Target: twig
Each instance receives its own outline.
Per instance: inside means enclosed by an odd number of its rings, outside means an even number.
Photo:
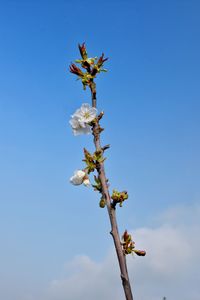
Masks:
[[[100,162],[102,163],[98,163],[97,170],[101,183],[102,189],[102,195],[105,199],[111,226],[111,232],[110,232],[113,238],[114,243],[120,269],[122,282],[123,287],[126,299],[127,300],[133,300],[133,297],[127,269],[126,258],[124,253],[122,247],[118,230],[117,222],[116,217],[116,211],[115,207],[113,207],[111,203],[111,199],[108,187],[105,171],[104,166],[104,162]],[[94,142],[96,150],[97,151],[103,149],[101,146],[100,138],[101,130],[99,130],[100,126],[99,123],[99,119],[97,119],[97,120],[93,125],[93,130]],[[96,93],[96,86],[95,82],[91,79],[91,84],[89,85],[91,92],[92,102],[92,106],[96,108],[97,104]]]

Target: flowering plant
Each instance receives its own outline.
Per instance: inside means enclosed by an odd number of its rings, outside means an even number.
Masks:
[[[96,91],[96,84],[94,80],[98,73],[105,72],[104,65],[108,58],[104,58],[104,53],[99,57],[88,57],[85,42],[81,45],[78,45],[81,57],[81,59],[77,59],[75,62],[81,65],[81,70],[74,62],[70,66],[70,72],[76,75],[82,82],[84,91],[87,87],[91,90],[92,106],[87,103],[82,104],[80,108],[75,111],[69,122],[72,128],[74,135],[87,134],[92,134],[94,138],[94,143],[95,149],[94,153],[90,153],[87,149],[84,149],[84,158],[83,160],[86,165],[84,169],[75,171],[73,176],[70,178],[70,182],[74,185],[79,185],[92,186],[96,192],[101,193],[99,205],[102,208],[107,207],[107,209],[111,225],[111,233],[114,243],[120,269],[122,282],[126,300],[131,300],[133,299],[126,262],[126,255],[135,253],[139,256],[144,256],[147,252],[135,249],[135,243],[132,239],[131,235],[125,230],[121,240],[119,235],[116,217],[116,212],[117,204],[121,207],[123,202],[128,199],[128,195],[127,191],[120,192],[115,189],[110,196],[108,180],[105,173],[104,162],[106,158],[103,153],[111,146],[108,145],[102,146],[100,141],[101,133],[104,129],[100,125],[100,121],[104,115],[103,111],[97,114]],[[93,172],[97,172],[94,175],[94,182],[92,183],[89,177]]]

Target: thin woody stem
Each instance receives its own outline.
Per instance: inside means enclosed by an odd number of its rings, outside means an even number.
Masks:
[[[122,282],[123,287],[126,299],[127,300],[133,300],[133,296],[132,294],[131,287],[129,279],[127,267],[125,253],[124,255],[123,251],[118,230],[117,222],[116,217],[116,212],[115,207],[112,207],[111,202],[111,198],[109,192],[106,176],[103,162],[99,163],[98,162],[97,169],[98,174],[101,182],[102,190],[102,195],[104,199],[105,197],[107,209],[110,221],[111,227],[111,232],[110,232],[113,238],[114,243],[120,269]],[[97,121],[93,126],[93,130],[94,142],[96,150],[100,150],[102,149],[100,139],[100,135],[101,131],[98,129],[100,129],[99,120],[97,120]],[[91,82],[89,86],[91,91],[92,101],[92,106],[96,108],[96,85],[95,83],[92,79]]]

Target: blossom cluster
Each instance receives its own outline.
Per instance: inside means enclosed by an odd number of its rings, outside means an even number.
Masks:
[[[74,114],[71,116],[71,120],[69,122],[72,128],[73,132],[75,136],[83,134],[87,134],[91,133],[91,122],[96,118],[97,114],[97,109],[93,107],[86,103],[84,103],[80,108],[76,110]],[[76,171],[75,171],[73,176],[70,178],[70,182],[74,185],[81,185],[82,183],[86,186],[89,186],[90,184],[89,178],[84,170],[78,170]]]

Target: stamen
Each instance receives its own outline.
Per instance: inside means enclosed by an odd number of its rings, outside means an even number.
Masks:
[[[90,113],[89,112],[85,112],[84,116],[87,120],[90,116]]]

